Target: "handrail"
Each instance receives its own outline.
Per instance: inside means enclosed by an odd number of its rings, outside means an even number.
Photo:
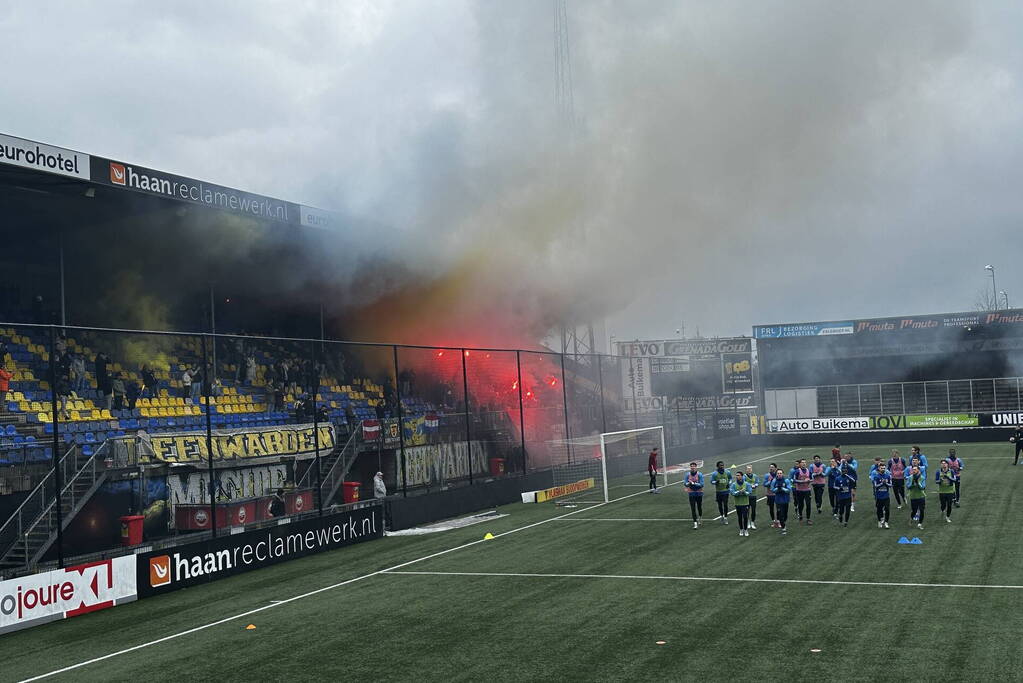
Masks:
[[[4,532],[8,525],[21,515],[23,508],[30,502],[37,492],[44,488],[48,480],[53,474],[53,469],[51,468],[32,491],[4,523],[0,527],[0,538],[2,538]],[[72,445],[64,455],[59,459],[58,466],[62,466],[67,457],[77,450],[77,445]]]
[[[97,478],[95,470],[95,463],[99,453],[97,451],[82,465],[70,479],[61,491],[59,496],[56,496],[46,507],[36,520],[35,520],[24,533],[30,533],[42,520],[53,507],[55,503],[59,500],[63,502],[64,495],[74,484],[90,465],[93,465],[93,484]],[[65,520],[66,523],[71,520]]]
[[[295,487],[300,488],[307,487],[313,485],[308,480],[315,469],[309,466],[306,470],[301,479]],[[339,452],[339,459],[344,452],[362,424],[360,420],[359,425],[354,429],[346,442]],[[328,471],[328,473],[332,470],[335,462]]]
[[[343,480],[350,468],[354,463],[358,456],[358,450],[356,447],[354,457],[349,459],[345,457],[348,447],[362,430],[362,420],[352,432],[352,433],[338,457],[326,474],[322,477],[319,491],[320,499],[324,501],[324,489],[327,488],[327,500],[333,497],[339,486],[339,482]],[[340,467],[341,472],[339,477],[335,473]],[[344,464],[347,459],[347,464]]]
[[[325,474],[321,478],[321,487],[331,476],[338,464],[344,459],[344,455],[348,448],[356,437],[361,432],[363,422],[359,421],[358,425],[355,426],[345,444],[339,452],[338,457]]]

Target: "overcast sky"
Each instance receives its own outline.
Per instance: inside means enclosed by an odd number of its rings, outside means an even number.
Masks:
[[[0,55],[5,65],[0,131],[373,219],[392,230],[356,236],[405,262],[414,274],[502,308],[516,304],[524,325],[539,330],[564,317],[605,321],[618,339],[672,337],[681,322],[705,335],[749,334],[753,324],[970,310],[989,281],[983,265],[991,262],[1012,303],[1023,305],[1020,238],[1023,170],[1023,5],[1016,2],[585,1],[567,0],[576,121],[569,131],[554,104],[554,25],[551,0],[488,2],[385,0],[171,2],[4,0],[0,5]],[[445,308],[479,311],[479,303],[466,300]]]

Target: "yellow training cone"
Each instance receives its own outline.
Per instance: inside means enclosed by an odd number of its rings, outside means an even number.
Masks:
[[[493,534],[489,532],[485,534],[484,539],[485,540],[490,540],[494,538]]]
[[[731,467],[731,469],[737,469],[737,465],[733,464]]]
[[[255,630],[256,628],[257,627],[253,624],[250,624],[246,626],[246,630]]]

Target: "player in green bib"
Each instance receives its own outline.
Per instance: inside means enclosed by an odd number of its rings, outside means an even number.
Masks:
[[[951,523],[951,517],[952,511],[955,501],[957,476],[947,460],[942,460],[938,471],[935,480],[938,485],[939,499],[941,510],[944,514],[947,523]]]
[[[730,484],[729,491],[734,501],[739,527],[739,535],[744,537],[749,535],[748,531],[749,519],[749,503],[752,492],[750,483],[746,480],[742,471],[738,470],[735,474],[734,481]]]
[[[917,523],[917,528],[923,529],[923,525],[926,500],[926,475],[924,470],[918,464],[912,466],[909,471],[906,478],[906,486],[911,509],[911,519],[910,524]]]
[[[715,470],[711,475],[711,482],[714,486],[717,506],[722,524],[727,525],[728,508],[728,504],[730,492],[730,484],[732,480],[732,474],[729,470],[725,468],[723,461],[717,461]]]

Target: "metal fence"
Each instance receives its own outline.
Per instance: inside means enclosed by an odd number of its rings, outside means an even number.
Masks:
[[[736,410],[641,410],[623,399],[623,360],[613,356],[564,354],[541,350],[408,346],[300,339],[0,324],[0,350],[9,383],[0,418],[0,478],[1,494],[0,568],[23,567],[131,543],[140,524],[147,540],[188,533],[221,533],[374,495],[381,485],[389,495],[410,495],[519,475],[594,455],[571,440],[597,433],[664,424],[669,448],[748,431],[747,412]]]
[[[765,410],[768,418],[811,417],[848,417],[885,415],[1014,412],[1021,410],[1021,380],[1017,377],[918,382],[835,385],[765,390]]]

